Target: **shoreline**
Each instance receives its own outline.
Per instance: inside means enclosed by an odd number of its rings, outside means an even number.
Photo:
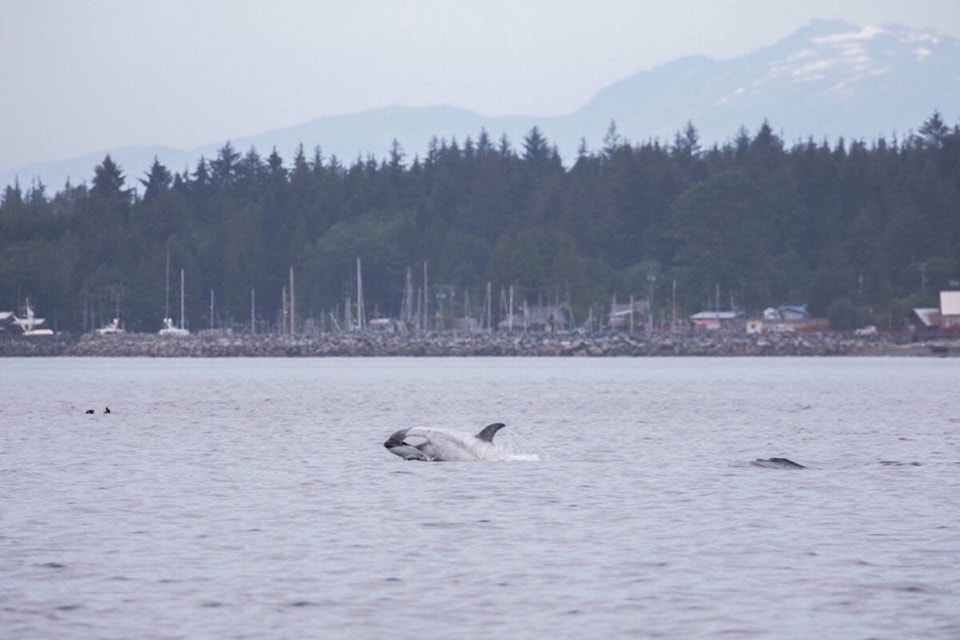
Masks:
[[[196,357],[209,358],[264,357],[706,357],[865,356],[960,357],[960,336],[921,336],[909,334],[880,334],[868,336],[834,333],[782,333],[776,334],[714,333],[643,333],[607,332],[594,334],[566,333],[456,333],[392,334],[372,332],[344,332],[305,336],[231,334],[166,337],[150,334],[85,335],[80,337],[7,337],[0,339],[0,357],[147,357],[170,358]]]

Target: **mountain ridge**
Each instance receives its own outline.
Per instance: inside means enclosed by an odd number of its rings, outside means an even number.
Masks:
[[[612,121],[623,138],[631,142],[659,139],[667,143],[690,122],[696,127],[703,145],[723,144],[736,136],[739,129],[755,130],[766,120],[788,144],[804,139],[868,139],[907,135],[937,109],[951,126],[956,113],[944,113],[944,109],[960,102],[960,41],[928,29],[914,30],[897,25],[859,26],[841,21],[815,20],[780,41],[733,58],[717,59],[699,55],[685,56],[623,78],[596,92],[579,108],[565,115],[543,117],[524,115],[486,116],[461,107],[441,106],[416,107],[384,106],[349,114],[322,116],[299,124],[229,139],[234,148],[243,154],[252,147],[265,156],[275,148],[288,165],[300,143],[309,157],[318,146],[326,159],[334,155],[344,164],[369,155],[384,159],[396,139],[409,159],[424,154],[431,138],[462,141],[485,130],[494,141],[504,135],[516,147],[534,125],[557,147],[564,161],[571,165],[583,140],[591,150],[599,148]],[[135,186],[156,158],[173,172],[192,171],[201,156],[213,157],[226,140],[185,150],[161,145],[142,145],[106,150],[71,158],[0,171],[0,184],[28,185],[38,177],[48,189],[58,190],[69,180],[74,185],[91,180],[94,168],[108,153],[123,169],[129,186]]]

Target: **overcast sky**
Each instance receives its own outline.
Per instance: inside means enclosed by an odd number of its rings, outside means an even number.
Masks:
[[[629,75],[685,55],[731,58],[780,40],[816,18],[841,19],[861,26],[894,23],[960,37],[960,3],[956,0],[695,0],[273,0],[266,2],[232,0],[4,0],[0,17],[0,169],[140,144],[163,145],[186,149],[301,123],[320,116],[350,113],[388,105],[453,105],[488,115],[553,115],[573,112],[601,88]]]

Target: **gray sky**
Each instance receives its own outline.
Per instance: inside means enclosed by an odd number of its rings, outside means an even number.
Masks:
[[[320,116],[348,113],[389,105],[453,105],[488,115],[553,115],[573,112],[601,88],[630,75],[687,54],[731,58],[780,40],[816,18],[842,19],[861,26],[894,23],[915,28],[930,28],[960,39],[960,3],[955,0],[582,0],[272,0],[266,3],[242,0],[3,0],[0,22],[0,168],[8,169],[131,145],[155,144],[187,149],[304,122]]]

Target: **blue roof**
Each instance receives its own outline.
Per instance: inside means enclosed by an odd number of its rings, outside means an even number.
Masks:
[[[802,305],[782,305],[778,307],[778,311],[783,312],[785,311],[790,312],[806,315],[808,314],[807,307],[807,303]]]

